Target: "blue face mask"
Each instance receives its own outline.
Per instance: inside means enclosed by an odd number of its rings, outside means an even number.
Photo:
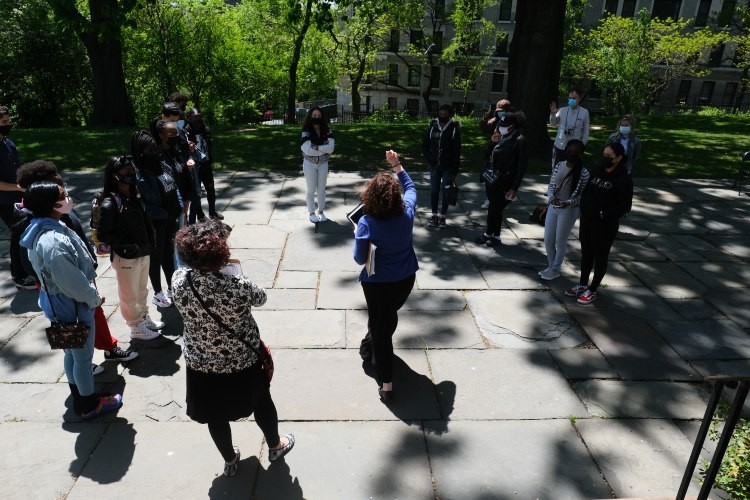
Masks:
[[[183,119],[181,119],[177,121],[176,120],[175,124],[178,129],[178,130],[182,131],[185,125],[185,120]]]
[[[577,106],[577,100],[573,98],[569,98],[568,101],[568,106],[572,108],[573,107]]]
[[[631,131],[631,127],[629,126],[620,126],[619,128],[619,132],[623,135],[628,135]]]
[[[506,112],[504,111],[496,111],[496,118],[499,120],[506,115]]]

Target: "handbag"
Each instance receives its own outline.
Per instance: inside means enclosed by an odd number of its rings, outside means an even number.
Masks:
[[[453,206],[457,205],[458,195],[459,189],[453,182],[451,185],[444,188],[444,197],[446,201],[447,201],[449,205]]]
[[[534,210],[529,217],[529,220],[543,226],[545,225],[546,215],[548,208],[548,203],[541,203],[536,206]]]
[[[235,331],[227,325],[216,315],[211,311],[208,308],[197,292],[192,280],[192,270],[187,273],[188,283],[194,295],[204,309],[222,328],[248,346],[254,352],[258,355],[262,370],[269,384],[272,379],[274,371],[274,364],[270,348],[260,339],[259,349],[257,349],[247,340],[236,335]]]
[[[52,310],[53,318],[50,327],[45,329],[47,339],[50,345],[51,349],[71,349],[82,348],[86,343],[90,329],[88,325],[80,322],[78,318],[78,303],[74,300],[76,316],[76,322],[63,322],[58,320],[51,300],[48,301]],[[40,278],[45,291],[49,298],[49,293],[40,272]]]

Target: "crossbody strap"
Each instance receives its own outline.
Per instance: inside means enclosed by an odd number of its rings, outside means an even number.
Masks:
[[[210,311],[198,293],[193,283],[192,276],[193,270],[187,272],[187,281],[194,295],[200,304],[209,315],[225,330],[233,336],[251,348],[255,353],[259,355],[259,352],[250,342],[243,338],[238,336],[233,329],[224,323],[217,315]]]
[[[39,272],[39,276],[38,276],[46,294],[47,294],[50,307],[52,311],[53,317],[54,322],[59,322],[56,315],[51,297],[43,277],[43,272]],[[79,321],[78,312],[78,302],[74,299],[71,298],[74,304],[76,319],[76,323],[80,322]],[[36,243],[41,235],[41,233],[34,242],[36,245]],[[43,232],[48,232],[48,230]]]

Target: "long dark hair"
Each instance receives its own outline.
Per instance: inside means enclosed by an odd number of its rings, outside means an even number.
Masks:
[[[576,165],[570,165],[567,161],[566,164],[571,168],[565,179],[561,182],[561,186],[570,177],[571,193],[574,191],[577,186],[580,179],[583,167],[583,154],[585,150],[585,144],[581,141],[577,139],[570,139],[565,146],[565,151],[567,152],[569,147],[574,146],[579,147],[581,155],[579,161]]]
[[[136,167],[140,169],[143,165],[142,161],[144,153],[147,147],[152,144],[157,145],[157,144],[153,136],[148,132],[144,130],[137,131],[134,131],[131,137],[131,153]]]
[[[101,193],[99,193],[100,198],[110,193],[115,193],[120,194],[117,178],[116,180],[115,177],[118,171],[132,164],[134,167],[133,157],[128,155],[123,155],[110,158],[105,165],[104,171],[103,188]],[[136,195],[136,187],[134,184],[130,192],[130,196],[133,197]]]
[[[302,127],[303,130],[311,132],[314,132],[314,127],[312,123],[312,116],[313,112],[317,110],[321,113],[322,121],[320,127],[321,137],[329,134],[330,130],[327,117],[324,111],[319,106],[315,106],[309,110],[303,122]]]
[[[33,218],[49,217],[52,213],[56,204],[57,204],[60,196],[60,187],[57,183],[50,181],[37,182],[31,185],[24,194],[23,199],[24,207],[32,212]]]

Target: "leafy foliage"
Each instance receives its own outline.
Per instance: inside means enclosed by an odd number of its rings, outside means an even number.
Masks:
[[[716,478],[715,485],[719,487],[737,499],[750,498],[750,421],[741,418],[738,422],[728,446],[719,471]],[[729,404],[722,403],[714,416],[708,436],[715,441],[719,439],[721,428],[728,414]],[[710,463],[704,462],[701,466],[701,475],[705,476]]]

